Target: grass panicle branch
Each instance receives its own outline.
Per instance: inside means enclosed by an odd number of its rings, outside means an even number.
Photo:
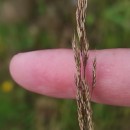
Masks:
[[[76,65],[76,69],[77,71],[75,77],[75,82],[77,89],[77,95],[76,95],[78,111],[78,118],[80,130],[94,130],[92,119],[92,113],[91,104],[90,99],[91,101],[91,96],[88,84],[86,80],[86,69],[87,63],[89,56],[89,45],[86,34],[85,25],[86,14],[87,4],[87,0],[78,0],[76,14],[77,32],[77,38],[75,32],[74,35],[72,43],[72,47],[74,52],[74,56]],[[93,89],[96,83],[96,59],[94,59],[93,66],[93,74],[92,87]]]

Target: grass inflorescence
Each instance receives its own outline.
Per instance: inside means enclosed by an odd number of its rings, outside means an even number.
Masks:
[[[86,34],[85,25],[86,14],[87,4],[87,0],[78,0],[76,14],[77,32],[77,36],[75,33],[73,39],[72,44],[76,66],[75,85],[76,83],[77,90],[76,101],[77,99],[78,118],[80,129],[81,130],[94,130],[93,124],[92,117],[91,99],[91,95],[90,90],[88,84],[86,80],[86,69],[87,63],[89,56],[89,45]],[[96,59],[94,59],[93,66],[93,71],[92,87],[93,89],[96,83]]]

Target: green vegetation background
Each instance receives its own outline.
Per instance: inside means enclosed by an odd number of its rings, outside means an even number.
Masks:
[[[0,0],[0,130],[79,130],[77,119],[76,104],[74,100],[65,100],[49,98],[44,96],[32,93],[18,86],[11,78],[9,74],[8,66],[10,60],[13,55],[19,52],[30,51],[40,49],[60,48],[62,47],[67,48],[71,48],[71,38],[75,22],[74,23],[74,18],[75,0]],[[130,48],[130,4],[129,0],[114,0],[90,0],[88,5],[87,22],[86,21],[88,35],[91,48],[95,49],[116,48]],[[125,107],[119,107],[96,104],[93,104],[94,114],[95,130],[130,130],[130,109]]]

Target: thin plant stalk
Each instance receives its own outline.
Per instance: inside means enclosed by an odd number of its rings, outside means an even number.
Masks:
[[[76,17],[77,29],[77,33],[75,34],[74,35],[72,43],[72,49],[73,47],[75,61],[76,67],[75,82],[77,89],[77,94],[76,96],[77,104],[78,118],[80,130],[94,130],[93,124],[92,117],[91,99],[91,95],[90,90],[88,84],[86,80],[86,69],[87,63],[89,56],[89,45],[86,34],[85,25],[86,14],[87,4],[87,0],[78,0],[77,4]],[[93,79],[92,86],[95,86],[96,80],[96,59],[94,59],[93,66]]]

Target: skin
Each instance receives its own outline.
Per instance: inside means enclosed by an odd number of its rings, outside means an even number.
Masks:
[[[51,50],[45,50],[22,53],[15,55],[12,59],[10,65],[10,71],[11,75],[16,82],[21,86],[28,90],[41,94],[58,98],[75,98],[76,92],[76,88],[74,82],[74,75],[76,71],[74,59],[72,50],[68,49],[55,49]],[[93,91],[92,97],[92,101],[99,103],[106,104],[124,106],[130,106],[130,59],[129,61],[130,53],[130,49],[107,49],[109,50],[89,51],[89,58],[86,71],[87,79],[89,85],[91,88],[92,76],[92,62],[95,56],[97,60],[97,67],[96,74],[97,76],[96,81],[97,79],[96,85]]]

